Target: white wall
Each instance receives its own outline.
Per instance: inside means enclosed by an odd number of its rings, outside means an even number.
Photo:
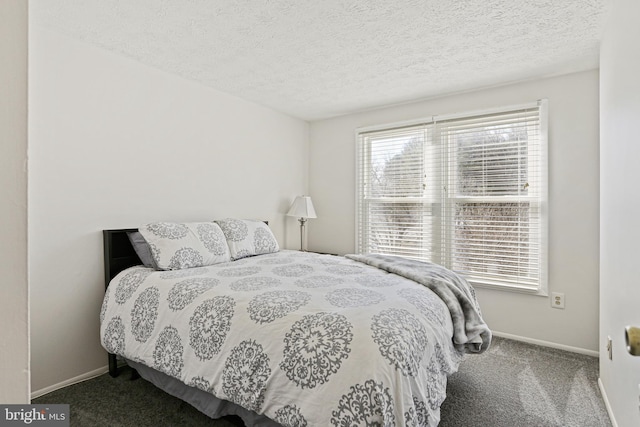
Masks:
[[[2,0],[0,4],[0,87],[0,272],[1,276],[0,321],[2,328],[0,343],[0,402],[4,404],[15,403],[29,403],[29,328],[27,254],[27,50],[28,23],[27,2],[20,0]]]
[[[640,326],[640,281],[638,270],[640,255],[640,227],[637,222],[640,217],[640,133],[637,128],[640,121],[640,32],[640,3],[636,0],[619,0],[614,3],[601,48],[601,115],[600,184],[601,188],[600,223],[600,265],[601,303],[600,344],[603,349],[609,335],[613,341],[613,360],[601,356],[600,365],[601,381],[618,427],[640,426],[640,413],[638,405],[640,378],[640,357],[632,357],[625,351],[624,328],[628,325]]]
[[[30,60],[30,168],[29,219],[30,239],[32,389],[35,394],[55,387],[87,373],[98,372],[106,365],[106,354],[100,345],[98,315],[104,290],[101,229],[129,227],[156,220],[197,221],[230,216],[268,220],[281,246],[295,248],[297,244],[297,222],[285,214],[294,196],[307,192],[308,123],[171,75],[38,27],[32,27],[29,34]]]
[[[529,102],[542,98],[549,99],[549,135],[550,275],[549,292],[565,292],[566,310],[552,309],[548,298],[478,288],[478,295],[487,324],[495,331],[563,346],[593,354],[598,350],[598,234],[599,214],[598,147],[599,137],[598,114],[598,72],[594,70],[570,75],[511,85],[370,111],[311,123],[310,140],[309,193],[312,197],[319,217],[309,222],[309,247],[314,250],[342,253],[353,252],[355,245],[355,128],[440,115]]]

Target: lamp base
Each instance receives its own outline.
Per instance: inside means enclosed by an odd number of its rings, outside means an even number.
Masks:
[[[298,219],[300,223],[300,251],[306,252],[307,251],[306,246],[304,243],[305,228],[307,220],[307,219],[302,217]]]

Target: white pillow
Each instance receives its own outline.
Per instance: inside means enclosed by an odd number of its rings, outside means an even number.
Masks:
[[[264,222],[256,220],[245,220],[228,218],[228,219],[214,221],[219,225],[223,232],[233,260],[256,255],[271,253],[279,251],[279,246],[271,230]]]
[[[156,222],[139,226],[139,231],[150,246],[153,258],[159,270],[174,270],[211,265],[231,261],[229,249],[226,243],[225,235],[217,224],[212,222],[186,223]]]

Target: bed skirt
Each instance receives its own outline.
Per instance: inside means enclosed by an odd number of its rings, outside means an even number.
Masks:
[[[268,417],[246,409],[229,401],[220,399],[211,394],[197,388],[189,386],[174,378],[154,369],[140,363],[125,359],[127,364],[138,372],[141,377],[167,393],[188,403],[204,414],[214,419],[229,415],[235,415],[241,418],[246,426],[265,427],[283,427]]]

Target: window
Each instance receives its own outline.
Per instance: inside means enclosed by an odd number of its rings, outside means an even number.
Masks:
[[[443,265],[463,275],[475,285],[510,289],[546,295],[546,169],[546,99],[531,104],[492,111],[445,117],[439,116],[417,122],[363,129],[357,131],[357,251],[387,254],[430,261]]]

